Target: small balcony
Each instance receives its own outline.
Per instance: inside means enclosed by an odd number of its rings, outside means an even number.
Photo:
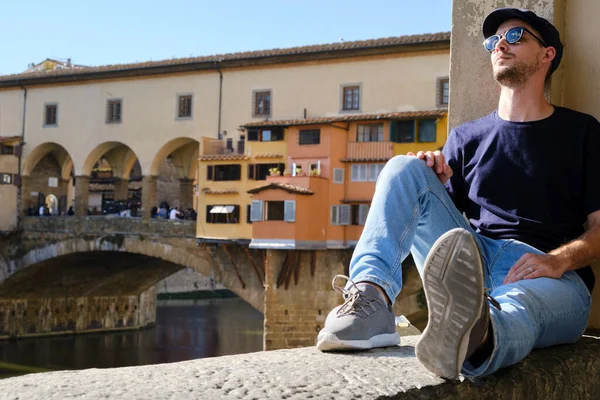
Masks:
[[[217,139],[203,138],[201,148],[201,155],[218,155],[237,154],[241,155],[244,154],[245,148],[245,140],[239,140],[235,141],[231,140],[221,140]]]
[[[393,157],[393,142],[350,142],[348,145],[348,152],[347,159],[352,160],[387,160]]]

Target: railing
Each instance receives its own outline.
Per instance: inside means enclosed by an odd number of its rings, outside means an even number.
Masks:
[[[138,234],[154,236],[169,236],[194,238],[196,233],[196,221],[171,220],[155,219],[146,220],[139,218],[129,218],[113,215],[107,216],[67,217],[55,217],[51,216],[35,217],[23,217],[23,230],[33,232],[64,233],[81,235],[88,234],[118,234],[123,235]]]
[[[225,142],[221,140],[213,139],[206,139],[202,141],[201,155],[210,155],[233,154],[244,154],[245,146],[244,140],[233,141],[229,142]]]
[[[348,159],[362,159],[366,160],[371,159],[389,159],[393,157],[393,142],[350,142],[348,145]]]

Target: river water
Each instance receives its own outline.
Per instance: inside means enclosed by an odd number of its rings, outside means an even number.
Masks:
[[[156,326],[149,329],[101,334],[87,334],[7,341],[0,341],[0,378],[22,374],[26,371],[122,367],[182,361],[201,358],[261,351],[263,339],[263,315],[239,298],[195,300],[161,300],[157,302]],[[17,372],[5,363],[16,365],[23,372]]]

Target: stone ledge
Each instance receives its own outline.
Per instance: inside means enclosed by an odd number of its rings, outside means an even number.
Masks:
[[[323,354],[313,347],[289,350],[272,351],[197,360],[168,364],[111,369],[96,369],[33,374],[0,381],[0,399],[7,399],[150,399],[261,399],[265,398],[280,399],[355,399],[426,399],[433,398],[456,399],[593,399],[600,398],[600,338],[586,337],[576,344],[538,350],[521,363],[482,380],[457,382],[445,382],[422,367],[413,354],[417,336],[404,337],[401,347],[375,350],[363,353]]]

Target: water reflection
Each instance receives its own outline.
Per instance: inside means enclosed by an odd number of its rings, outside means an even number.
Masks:
[[[120,367],[172,362],[224,355],[238,354],[262,350],[263,315],[239,298],[198,300],[162,300],[157,303],[157,322],[154,328],[138,331],[98,334],[91,334],[0,342],[0,362],[43,368],[54,370]]]

